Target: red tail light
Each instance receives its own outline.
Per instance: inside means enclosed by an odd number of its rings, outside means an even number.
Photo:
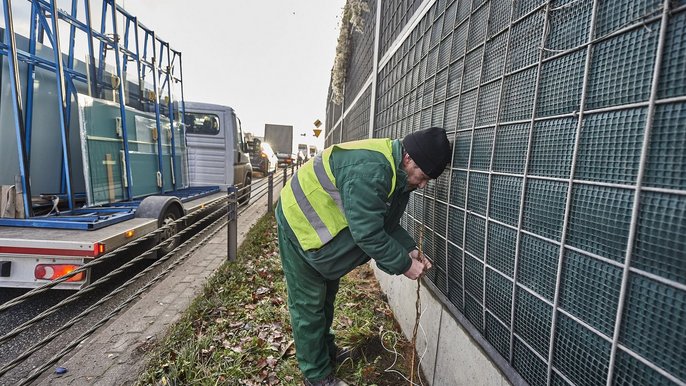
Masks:
[[[43,280],[55,280],[74,271],[80,267],[80,265],[68,264],[38,264],[34,270],[34,275],[36,279]],[[66,280],[66,282],[77,282],[85,280],[85,272],[81,272]]]

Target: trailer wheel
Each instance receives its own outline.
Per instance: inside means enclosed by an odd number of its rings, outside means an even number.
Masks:
[[[135,216],[142,218],[153,218],[157,220],[157,224],[160,228],[166,225],[173,223],[184,215],[184,209],[179,199],[175,197],[163,196],[151,196],[144,199],[137,208]],[[183,227],[181,224],[172,225],[158,236],[157,242],[160,246],[157,256],[160,257],[170,252],[180,244],[180,240],[174,237]]]

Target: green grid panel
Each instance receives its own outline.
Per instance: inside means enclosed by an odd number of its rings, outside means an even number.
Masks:
[[[535,122],[534,126],[531,158],[529,168],[529,174],[548,177],[569,178],[571,169],[571,165],[573,154],[577,121],[579,121],[574,117]]]
[[[631,222],[632,208],[634,192],[630,190],[610,187],[575,184],[573,188],[567,242],[570,245],[601,256],[620,262],[624,261],[628,235]]]
[[[509,280],[491,269],[487,268],[486,273],[486,284],[485,282],[486,296],[485,303],[487,310],[491,312],[495,315],[502,321],[508,325],[510,324],[511,314],[513,283]]]
[[[460,208],[465,208],[466,188],[467,176],[467,172],[463,171],[453,170],[451,177],[452,179],[451,188],[450,203]]]
[[[641,108],[588,115],[584,117],[576,165],[575,178],[585,180],[631,184],[635,184],[639,168],[646,116],[646,109]]]
[[[442,173],[438,178],[434,180],[429,180],[435,184],[436,194],[436,199],[444,202],[448,202],[450,177],[451,175],[451,171],[452,170],[448,169]]]
[[[488,194],[488,174],[471,172],[469,176],[469,185],[467,207],[468,211],[480,214],[486,216],[486,206]]]
[[[426,73],[427,77],[433,76],[436,72],[438,64],[438,48],[440,47],[434,47],[429,53],[427,57],[427,64]]]
[[[546,36],[544,57],[549,57],[555,55],[556,53],[572,49],[580,46],[588,41],[593,1],[585,0],[581,1],[567,0],[554,0],[550,2],[550,11],[548,17],[549,31]]]
[[[595,37],[601,37],[623,28],[637,23],[641,23],[644,17],[658,15],[661,13],[662,0],[616,0],[610,2],[603,1],[599,3],[596,18]]]
[[[507,71],[511,72],[538,62],[542,35],[544,26],[545,10],[541,9],[515,24],[511,28],[510,45],[509,54],[507,62]]]
[[[663,386],[674,385],[673,382],[655,370],[649,367],[642,362],[620,349],[617,350],[613,376],[613,385],[640,385]]]
[[[475,89],[471,91],[463,93],[460,98],[460,108],[458,116],[458,130],[469,129],[473,128],[474,119],[476,110],[476,106],[478,90]]]
[[[449,243],[448,250],[448,292],[447,296],[454,305],[461,311],[464,309],[463,302],[463,291],[462,287],[463,281],[462,269],[463,263],[462,264],[463,255],[462,250],[450,244]]]
[[[507,41],[508,34],[501,34],[486,43],[481,78],[481,82],[484,83],[502,76],[506,57]]]
[[[480,303],[482,302],[484,285],[483,263],[467,254],[464,255],[464,277],[465,291]]]
[[[434,86],[435,82],[433,76],[424,82],[423,86],[423,91],[422,108],[424,109],[428,108],[433,105],[433,96]],[[424,120],[424,118],[421,119]]]
[[[530,124],[525,122],[524,124],[505,125],[499,127],[497,131],[494,157],[493,164],[493,170],[499,172],[523,174],[525,165]]]
[[[442,102],[433,106],[430,126],[433,127],[444,127],[443,124],[444,110],[445,104]]]
[[[444,39],[447,35],[451,34],[456,24],[456,20],[458,5],[458,1],[452,1],[446,10],[444,15],[443,24],[444,22],[443,31],[443,35]]]
[[[510,344],[510,332],[508,327],[504,326],[489,313],[487,312],[486,314],[484,335],[487,341],[505,358],[509,358],[510,352],[509,348]]]
[[[511,75],[506,77],[503,86],[503,97],[501,111],[499,119],[500,122],[507,122],[531,118],[534,105],[535,82],[536,80],[537,68],[534,67]]]
[[[482,64],[483,54],[483,47],[479,47],[479,48],[472,51],[467,54],[465,59],[465,63],[464,76],[462,88],[463,92],[472,89],[477,86],[480,82],[480,77]]]
[[[523,289],[517,286],[516,291],[516,302],[514,318],[514,332],[530,346],[546,359],[548,356],[550,335],[552,319],[552,307]]]
[[[619,341],[629,349],[662,368],[682,381],[686,383],[686,344],[686,302],[686,292],[635,274],[631,272],[630,277],[629,290],[624,313]]]
[[[446,97],[449,98],[459,95],[460,91],[462,77],[463,67],[463,62],[464,61],[460,60],[450,65],[449,70],[447,85],[447,90]]]
[[[458,0],[458,7],[456,17],[456,21],[458,24],[468,18],[471,12],[471,1],[460,1]]]
[[[474,130],[473,137],[472,153],[471,155],[470,168],[476,170],[481,170],[486,171],[490,169],[490,165],[493,142],[494,128],[485,128]]]
[[[591,109],[645,101],[649,100],[660,24],[656,22],[601,42],[594,47],[590,74],[589,75],[586,107]]]
[[[622,269],[606,263],[570,250],[566,250],[563,266],[560,294],[560,307],[582,320],[592,327],[609,337],[613,336],[615,322],[622,277]]]
[[[656,106],[654,119],[650,137],[649,148],[645,169],[644,185],[665,188],[686,190],[686,130],[684,130],[684,122],[686,122],[686,104],[681,103]]]
[[[514,226],[518,226],[522,182],[522,178],[509,176],[492,175],[489,216],[494,219],[508,224]]]
[[[507,227],[490,221],[488,229],[487,255],[486,260],[489,265],[497,269],[509,277],[513,277],[516,246],[516,240],[517,234],[516,230]]]
[[[448,76],[448,69],[446,68],[436,75],[436,80],[434,96],[434,102],[443,102],[446,97],[447,84]]]
[[[522,228],[532,232],[554,240],[560,240],[565,208],[565,204],[568,187],[567,183],[552,181],[531,179],[526,182],[525,195]]]
[[[553,365],[575,384],[580,385],[598,385],[605,384],[608,372],[608,363],[612,344],[563,314],[559,314],[555,336],[553,360]]]
[[[452,97],[446,101],[445,105],[444,118],[444,129],[449,133],[454,132],[457,128],[457,124],[459,104],[459,97]]]
[[[541,70],[539,93],[537,100],[536,116],[540,117],[558,115],[570,113],[580,110],[580,102],[585,60],[586,58],[586,50],[579,50],[572,53],[551,60],[543,63]]]
[[[501,81],[497,81],[480,86],[477,108],[477,112],[475,126],[491,125],[496,123],[501,87]]]
[[[431,126],[432,112],[431,107],[429,107],[421,111],[420,127],[425,128],[427,128]]]
[[[530,386],[543,386],[547,385],[547,364],[538,357],[525,345],[519,340],[519,339],[515,339],[514,342],[512,365],[515,369]]]
[[[548,300],[552,301],[554,295],[557,275],[559,256],[559,246],[526,234],[522,234],[519,258],[517,281],[534,291]]]
[[[547,1],[543,0],[520,0],[514,2],[514,8],[512,18],[514,22],[526,14],[543,5]]]
[[[492,37],[499,33],[509,26],[510,22],[513,1],[509,0],[491,0],[491,9],[489,19],[489,25],[488,38]]]
[[[465,212],[461,209],[456,209],[451,207],[449,211],[448,218],[448,239],[459,247],[463,247],[462,243],[464,231],[464,220]]]
[[[632,255],[631,266],[686,285],[686,231],[686,196],[644,191],[641,195],[640,210],[638,217],[637,233]]]
[[[481,305],[478,301],[468,294],[465,294],[465,301],[464,314],[466,317],[474,326],[479,332],[483,332],[483,309]]]
[[[677,15],[671,17],[669,21],[665,44],[665,48],[662,59],[658,93],[658,98],[664,98],[682,96],[686,95],[686,69],[686,12],[682,12]]]
[[[488,26],[489,7],[487,5],[486,7],[482,7],[477,10],[471,15],[470,22],[470,29],[469,33],[467,49],[469,50],[483,43],[485,39]]]
[[[443,30],[443,14],[432,24],[431,30],[430,47],[435,47],[440,42]],[[436,9],[436,5],[440,3],[436,2],[438,3],[434,3],[434,9]]]
[[[485,228],[485,220],[472,214],[467,213],[465,250],[475,256],[482,258],[484,254]]]
[[[457,27],[454,32],[453,37],[451,53],[451,62],[459,59],[464,58],[466,46],[469,24],[468,22],[464,22]]]
[[[570,384],[560,375],[556,372],[554,370],[551,374],[551,377],[550,386],[569,386]]]

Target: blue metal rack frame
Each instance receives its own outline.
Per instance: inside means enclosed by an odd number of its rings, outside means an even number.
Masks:
[[[158,138],[162,138],[162,115],[159,91],[166,87],[168,98],[165,117],[172,124],[171,139],[171,192],[164,192],[164,180],[161,184],[160,193],[177,195],[184,199],[212,193],[205,190],[191,194],[177,188],[181,171],[174,167],[176,152],[173,126],[175,117],[171,92],[172,82],[178,83],[181,91],[180,112],[182,117],[185,110],[183,90],[181,53],[173,49],[151,29],[144,26],[138,19],[119,6],[115,0],[100,0],[102,7],[100,32],[93,28],[91,17],[91,0],[71,0],[70,13],[58,9],[57,0],[28,0],[31,4],[29,42],[28,53],[17,48],[11,0],[2,0],[5,25],[5,42],[0,42],[0,54],[8,59],[14,123],[19,157],[19,172],[21,179],[24,219],[0,219],[0,226],[30,226],[72,229],[95,229],[130,218],[132,202],[105,208],[90,208],[85,210],[97,214],[84,216],[84,209],[75,209],[75,195],[72,182],[72,162],[69,148],[71,95],[77,93],[74,81],[86,83],[92,96],[102,98],[107,87],[103,79],[105,75],[105,61],[108,50],[114,54],[116,74],[119,81],[116,87],[121,119],[126,178],[125,196],[127,200],[132,198],[132,185],[126,122],[126,97],[123,80],[130,60],[136,62],[139,85],[138,102],[144,106],[152,107],[155,112]],[[59,121],[62,155],[61,197],[69,209],[58,216],[34,217],[30,180],[31,143],[34,105],[34,84],[37,68],[55,73],[57,96],[60,104]],[[74,70],[75,40],[77,30],[86,33],[88,53],[87,74]],[[38,43],[42,43],[46,36],[54,51],[53,61],[37,56],[36,51]],[[69,45],[66,55],[60,47],[59,22],[69,23]],[[27,84],[25,105],[22,96],[19,62],[27,65],[26,78]],[[145,88],[145,79],[148,72],[152,75],[154,97],[151,102],[147,95],[142,95]],[[163,180],[164,166],[161,141],[158,141],[158,168]],[[122,18],[125,27],[123,40],[119,36],[117,18]],[[135,47],[129,47],[129,39],[132,28],[135,41]],[[143,35],[144,41],[141,54],[139,34]],[[84,14],[82,18],[77,17],[81,3]],[[100,43],[96,62],[95,41]],[[175,67],[178,63],[178,73]]]

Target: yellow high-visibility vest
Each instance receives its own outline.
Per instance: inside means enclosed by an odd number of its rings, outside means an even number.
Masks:
[[[395,189],[396,181],[396,168],[392,153],[392,139],[368,139],[334,145],[326,149],[301,167],[281,191],[280,197],[283,214],[300,244],[302,250],[311,250],[320,248],[336,236],[341,230],[345,229],[348,225],[341,199],[329,162],[332,152],[339,150],[367,150],[380,152],[388,161],[392,170],[392,176],[389,197]]]

